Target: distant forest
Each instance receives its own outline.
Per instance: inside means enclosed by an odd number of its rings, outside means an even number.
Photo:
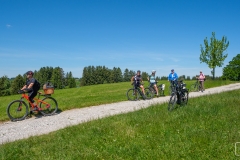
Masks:
[[[43,67],[38,71],[33,71],[34,73],[34,78],[38,80],[42,87],[45,83],[49,82],[53,84],[55,89],[71,88],[75,88],[76,86],[76,81],[71,72],[68,72],[65,74],[62,68],[58,67],[52,68],[54,67]],[[19,74],[17,77],[9,79],[7,76],[4,76],[0,78],[0,96],[3,96],[17,94],[17,91],[23,87],[25,85],[26,81],[26,76],[25,74],[21,75]]]
[[[34,72],[34,78],[40,82],[42,86],[48,82],[52,83],[55,89],[74,88],[81,86],[86,86],[98,84],[115,83],[122,82],[126,82],[130,81],[131,77],[137,73],[134,71],[126,68],[123,73],[119,67],[113,67],[113,69],[110,69],[104,66],[87,66],[89,67],[84,67],[81,78],[77,78],[73,76],[71,71],[66,73],[65,74],[63,69],[59,67],[43,67],[39,70]],[[0,77],[0,96],[4,96],[16,94],[18,90],[24,86],[26,82],[26,74],[20,75],[20,73],[17,77],[9,79],[7,76]],[[142,76],[143,80],[146,81],[149,74],[143,71]],[[181,75],[183,76],[178,77],[185,80],[191,80],[190,76]],[[156,77],[157,80],[167,80],[167,76],[163,76],[161,77]],[[194,77],[192,77],[192,80],[197,79]]]

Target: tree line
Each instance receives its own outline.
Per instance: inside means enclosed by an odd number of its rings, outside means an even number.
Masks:
[[[113,69],[110,69],[104,66],[89,66],[83,68],[82,78],[80,78],[80,86],[85,86],[90,85],[110,83],[127,82],[131,81],[131,77],[137,73],[134,71],[126,68],[123,73],[119,67],[113,67]],[[55,89],[71,88],[75,88],[77,86],[76,82],[78,78],[74,78],[71,71],[65,74],[63,69],[59,67],[41,67],[39,71],[34,70],[34,77],[40,82],[42,86],[47,82],[52,83]],[[26,82],[26,74],[20,75],[20,73],[17,77],[9,79],[7,76],[0,77],[0,96],[3,96],[17,94],[17,92]],[[231,60],[227,66],[223,68],[223,75],[220,77],[215,77],[215,79],[227,79],[236,81],[240,81],[240,54],[239,54]],[[190,76],[181,75],[178,79],[189,80],[196,80],[196,77],[194,75],[191,79]],[[142,77],[145,82],[149,74],[146,72],[142,72]],[[166,76],[158,77],[157,75],[156,80],[166,80],[169,78]],[[207,80],[211,79],[214,77],[205,74]]]
[[[82,77],[80,80],[80,84],[81,86],[85,86],[99,84],[113,83],[124,82],[129,82],[131,79],[136,73],[135,71],[127,69],[128,68],[126,68],[123,73],[122,70],[118,67],[113,67],[113,69],[110,69],[104,66],[87,66],[89,67],[84,67],[82,75]],[[142,79],[146,81],[149,74],[146,72],[142,72]],[[158,76],[157,79],[160,79]]]
[[[55,89],[71,88],[75,88],[76,86],[76,81],[74,77],[73,76],[71,71],[65,74],[62,68],[58,67],[52,68],[54,67],[43,67],[39,69],[41,70],[36,71],[35,69],[34,74],[34,78],[38,80],[42,87],[45,83],[49,82],[53,85]],[[25,85],[26,81],[26,75],[24,74],[22,75],[20,74],[14,78],[10,79],[6,76],[1,77],[0,80],[0,96],[12,95],[17,94],[17,91],[23,87]]]

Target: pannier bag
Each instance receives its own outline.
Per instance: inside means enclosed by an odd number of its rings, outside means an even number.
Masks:
[[[48,82],[44,84],[43,87],[44,93],[50,95],[50,94],[54,94],[54,86],[50,83]]]

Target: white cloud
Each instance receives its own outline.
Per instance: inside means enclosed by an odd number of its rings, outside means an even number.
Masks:
[[[7,29],[8,28],[11,28],[13,26],[9,24],[6,24]]]
[[[180,60],[176,58],[170,58],[171,60],[175,62],[179,62]]]

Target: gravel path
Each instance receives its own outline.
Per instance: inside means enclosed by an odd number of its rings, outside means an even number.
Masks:
[[[88,107],[84,108],[65,111],[53,116],[41,117],[35,117],[21,121],[15,122],[5,122],[0,124],[0,144],[2,144],[13,141],[30,137],[31,136],[46,134],[63,128],[96,119],[108,116],[124,113],[131,112],[142,108],[146,108],[154,104],[160,104],[168,101],[170,97],[166,96],[167,97],[163,97],[155,98],[150,100],[132,101],[126,101],[115,103],[103,105]],[[240,83],[235,83],[237,84],[232,84],[224,86],[214,88],[206,89],[205,93],[197,92],[191,92],[188,97],[196,97],[209,94],[213,94],[221,92],[233,90],[240,89]],[[166,108],[167,111],[167,105]]]

